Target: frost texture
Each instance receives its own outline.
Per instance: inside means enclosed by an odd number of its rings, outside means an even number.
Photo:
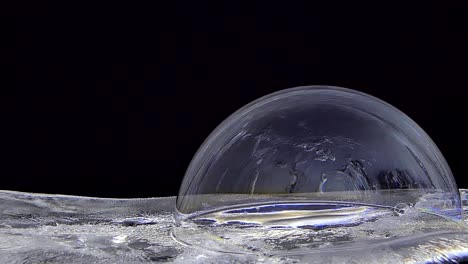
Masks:
[[[318,255],[277,257],[261,254],[261,248],[255,249],[255,245],[246,245],[259,254],[249,255],[224,254],[181,246],[171,238],[170,233],[173,223],[172,211],[174,204],[174,197],[145,199],[104,199],[81,197],[33,194],[4,191],[0,191],[0,263],[144,263],[148,262],[159,263],[287,263],[305,262],[310,263],[399,263],[404,261],[409,263],[457,261],[468,255],[468,237],[467,233],[468,223],[468,203],[466,191],[461,190],[465,214],[464,225],[459,232],[416,237],[399,241],[393,245],[375,247],[371,250],[359,251],[324,251]],[[272,232],[270,242],[282,247],[290,246],[304,238],[304,230],[298,229],[291,235],[281,237],[282,231]],[[350,234],[336,232],[335,236],[340,239]],[[320,230],[319,232],[326,238],[328,230]],[[384,227],[390,223],[379,222]],[[318,247],[322,243],[318,237]]]

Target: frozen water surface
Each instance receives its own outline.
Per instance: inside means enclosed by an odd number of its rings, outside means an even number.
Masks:
[[[244,246],[251,254],[231,254],[207,250],[200,247],[187,247],[177,243],[170,235],[174,222],[172,214],[176,197],[141,199],[109,199],[24,193],[7,191],[0,191],[0,263],[143,263],[147,262],[188,263],[290,263],[298,262],[319,263],[412,263],[439,262],[444,263],[460,260],[468,256],[468,200],[466,190],[460,190],[465,218],[456,231],[450,232],[433,230],[428,234],[425,229],[425,222],[411,221],[402,228],[396,229],[388,228],[398,223],[402,216],[395,214],[379,218],[375,221],[356,226],[351,226],[336,228],[247,228],[240,226],[231,226],[218,233],[214,231],[217,237],[212,240],[235,240],[231,244]],[[279,256],[263,254],[263,247],[280,248],[293,251],[302,244],[310,247],[316,253]],[[370,238],[381,241],[373,245],[360,246],[359,242]],[[434,217],[432,226],[440,225],[441,229],[447,227],[447,223]],[[354,248],[339,248],[340,243],[354,240]],[[392,239],[400,232],[414,235],[399,239]],[[247,237],[257,237],[256,243],[245,244]],[[216,229],[214,225],[206,227]]]

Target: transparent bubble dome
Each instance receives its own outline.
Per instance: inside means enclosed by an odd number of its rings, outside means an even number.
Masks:
[[[449,167],[435,144],[423,130],[407,116],[389,104],[367,94],[343,88],[324,86],[310,86],[284,90],[263,97],[245,106],[233,114],[215,129],[198,150],[186,172],[177,198],[173,236],[181,243],[222,252],[262,254],[313,254],[313,250],[363,248],[418,236],[460,231],[462,212],[459,192]]]

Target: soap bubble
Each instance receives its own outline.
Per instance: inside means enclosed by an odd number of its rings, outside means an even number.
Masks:
[[[398,232],[399,226],[417,222],[420,226],[412,233],[431,232],[443,229],[452,230],[462,218],[462,213],[459,192],[448,165],[436,146],[426,133],[410,118],[392,106],[370,95],[343,88],[324,86],[310,86],[284,90],[263,97],[238,110],[217,127],[198,150],[185,174],[176,202],[174,236],[181,242],[191,245],[200,245],[223,252],[254,252],[253,248],[276,254],[294,249],[308,250],[317,246],[318,241],[292,242],[286,246],[278,242],[270,243],[279,230],[286,232],[329,229],[335,235],[346,228],[359,226],[374,234],[383,232],[378,223],[379,219],[394,219],[386,235],[369,237],[385,238],[412,235]],[[325,238],[319,245],[336,245]],[[248,246],[236,242],[235,232]],[[338,244],[346,243],[349,239],[339,238]],[[354,232],[359,229],[345,231]]]

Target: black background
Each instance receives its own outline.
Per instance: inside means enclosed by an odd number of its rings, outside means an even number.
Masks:
[[[464,170],[467,150],[466,110],[467,66],[466,10],[457,5],[407,4],[401,5],[383,4],[376,0],[374,4],[336,3],[307,5],[298,3],[278,4],[270,1],[240,4],[235,1],[222,3],[174,2],[170,5],[133,3],[82,4],[64,2],[23,5],[16,11],[15,62],[15,92],[14,107],[7,111],[3,129],[12,133],[2,139],[13,147],[4,160],[0,189],[108,197],[143,197],[176,195],[184,173],[194,153],[211,131],[230,114],[250,101],[272,92],[296,86],[319,84],[347,87],[368,93],[389,102],[413,118],[436,142],[450,165],[460,187],[468,188],[467,177]]]

